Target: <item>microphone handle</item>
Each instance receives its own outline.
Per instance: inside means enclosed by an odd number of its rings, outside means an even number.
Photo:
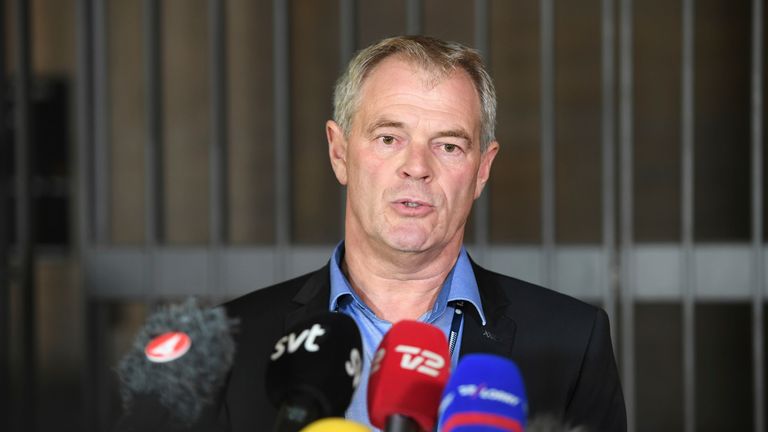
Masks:
[[[393,414],[387,418],[385,425],[384,432],[422,432],[422,430],[416,421],[415,421],[409,417],[399,414]]]
[[[320,404],[316,399],[302,392],[288,395],[278,410],[273,432],[298,432],[311,423],[323,417],[326,417]]]

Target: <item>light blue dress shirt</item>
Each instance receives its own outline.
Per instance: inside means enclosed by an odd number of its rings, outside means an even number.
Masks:
[[[346,418],[363,424],[375,431],[379,430],[370,425],[367,408],[367,386],[371,360],[384,335],[391,328],[392,323],[379,318],[360,298],[351,288],[347,279],[341,269],[341,263],[344,252],[344,241],[337,245],[332,256],[330,268],[331,290],[329,309],[343,313],[353,318],[357,324],[361,334],[363,345],[363,369],[361,381],[346,412]],[[486,322],[474,273],[466,250],[462,247],[455,265],[445,280],[432,309],[420,317],[419,321],[434,325],[441,329],[448,339],[455,310],[451,303],[457,301],[464,301],[464,309],[471,305],[477,310],[484,326]],[[456,366],[459,357],[460,345],[464,324],[462,318],[458,336],[451,358],[452,368]]]

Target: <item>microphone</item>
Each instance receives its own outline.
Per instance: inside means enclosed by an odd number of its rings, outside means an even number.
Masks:
[[[373,359],[368,387],[367,402],[370,420],[375,427],[391,432],[431,431],[436,423],[437,411],[442,391],[448,379],[450,364],[448,344],[442,331],[435,326],[415,321],[405,320],[394,324],[390,330],[383,338]]]
[[[517,367],[511,360],[491,354],[470,354],[464,356],[458,364],[445,389],[440,406],[439,431],[444,432],[460,431],[464,432],[497,431],[524,432],[528,408],[526,395],[521,374]]]
[[[326,419],[317,420],[301,430],[301,432],[371,432],[368,428],[356,422],[340,418],[324,418]]]
[[[150,315],[134,340],[131,351],[123,357],[116,370],[120,381],[124,413],[115,426],[115,432],[169,430],[189,427],[199,420],[204,409],[212,404],[223,384],[234,359],[235,345],[231,333],[236,324],[236,320],[229,319],[223,308],[200,308],[195,299],[190,299],[181,304],[163,307]]]
[[[326,417],[342,417],[360,381],[362,369],[362,343],[360,333],[353,319],[341,313],[324,312],[301,322],[293,327],[276,342],[267,367],[265,384],[268,397],[278,411],[274,431],[297,431],[318,419]]]

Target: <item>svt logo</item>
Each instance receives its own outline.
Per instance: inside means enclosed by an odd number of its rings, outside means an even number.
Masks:
[[[305,350],[309,352],[314,352],[318,351],[320,347],[316,342],[316,338],[325,335],[325,330],[318,324],[314,324],[311,328],[302,330],[298,335],[291,333],[279,339],[274,348],[275,350],[269,358],[273,361],[278,359],[286,352],[286,344],[288,353],[291,354],[295,352],[303,345]]]
[[[401,368],[408,370],[414,370],[418,372],[432,377],[436,377],[445,365],[445,359],[441,356],[431,351],[408,345],[398,345],[395,349],[396,352],[403,353],[400,364]]]
[[[360,353],[356,348],[352,348],[350,355],[350,359],[345,362],[345,369],[348,375],[353,378],[353,388],[357,388],[361,378],[362,372],[362,361]]]

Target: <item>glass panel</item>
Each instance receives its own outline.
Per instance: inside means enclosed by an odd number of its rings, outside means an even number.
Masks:
[[[577,2],[557,2],[555,9],[556,18],[555,43],[556,56],[555,61],[555,111],[556,199],[555,203],[556,223],[556,238],[558,242],[599,242],[601,238],[602,202],[601,191],[602,149],[601,132],[602,98],[601,53],[601,2],[596,0]]]
[[[474,28],[473,24],[474,8],[474,2],[459,0],[424,0],[424,34],[447,40],[458,42],[470,46],[474,46]]]
[[[540,92],[540,59],[539,6],[537,2],[523,2],[491,1],[491,44],[492,74],[495,79],[498,94],[497,135],[501,148],[495,160],[488,191],[490,200],[490,240],[495,243],[539,243],[541,235],[541,209]]]
[[[163,149],[163,198],[165,242],[169,244],[191,244],[207,242],[209,230],[209,146],[211,134],[210,107],[210,73],[209,60],[210,48],[208,30],[208,5],[206,0],[172,0],[161,2],[162,81]]]
[[[683,395],[682,370],[682,310],[679,304],[655,304],[638,304],[635,309],[636,327],[637,334],[635,343],[636,363],[637,408],[636,415],[638,431],[683,431],[682,401]]]
[[[143,3],[139,2],[110,1],[107,7],[107,15],[108,101],[109,142],[111,171],[110,186],[111,241],[115,244],[140,244],[144,242],[145,230],[145,198],[144,191],[146,178],[144,158],[144,148],[147,138],[147,128],[145,115],[145,81],[143,39]]]
[[[405,0],[393,0],[384,2],[372,1],[366,1],[358,2],[357,6],[359,19],[358,26],[358,48],[362,48],[371,44],[383,38],[403,34],[406,29],[406,18],[405,14],[406,10]]]
[[[339,14],[337,1],[298,0],[293,3],[291,22],[291,71],[292,92],[291,96],[292,138],[292,200],[293,216],[291,232],[293,241],[299,243],[335,243],[341,239],[342,216],[341,211],[341,191],[330,165],[325,134],[325,122],[332,117],[332,101],[333,87],[339,72]]]
[[[681,42],[669,43],[669,41],[681,41],[681,7],[679,2],[652,1],[635,4],[635,39],[634,52],[635,146],[634,150],[635,234],[637,241],[678,241],[680,236],[681,198],[680,188],[681,108]]]
[[[268,0],[238,0],[226,2],[227,13],[228,99],[229,142],[228,146],[229,240],[235,244],[268,243],[274,241],[274,137],[272,52],[272,2]]]
[[[743,431],[753,430],[753,401],[752,397],[753,379],[751,342],[752,338],[750,304],[698,304],[696,310],[696,399],[697,430],[704,431],[738,430]]]
[[[751,2],[727,2],[720,0],[705,0],[696,3],[696,76],[695,89],[696,95],[695,140],[695,208],[696,214],[695,235],[697,241],[721,241],[748,240],[750,229],[750,100]]]

